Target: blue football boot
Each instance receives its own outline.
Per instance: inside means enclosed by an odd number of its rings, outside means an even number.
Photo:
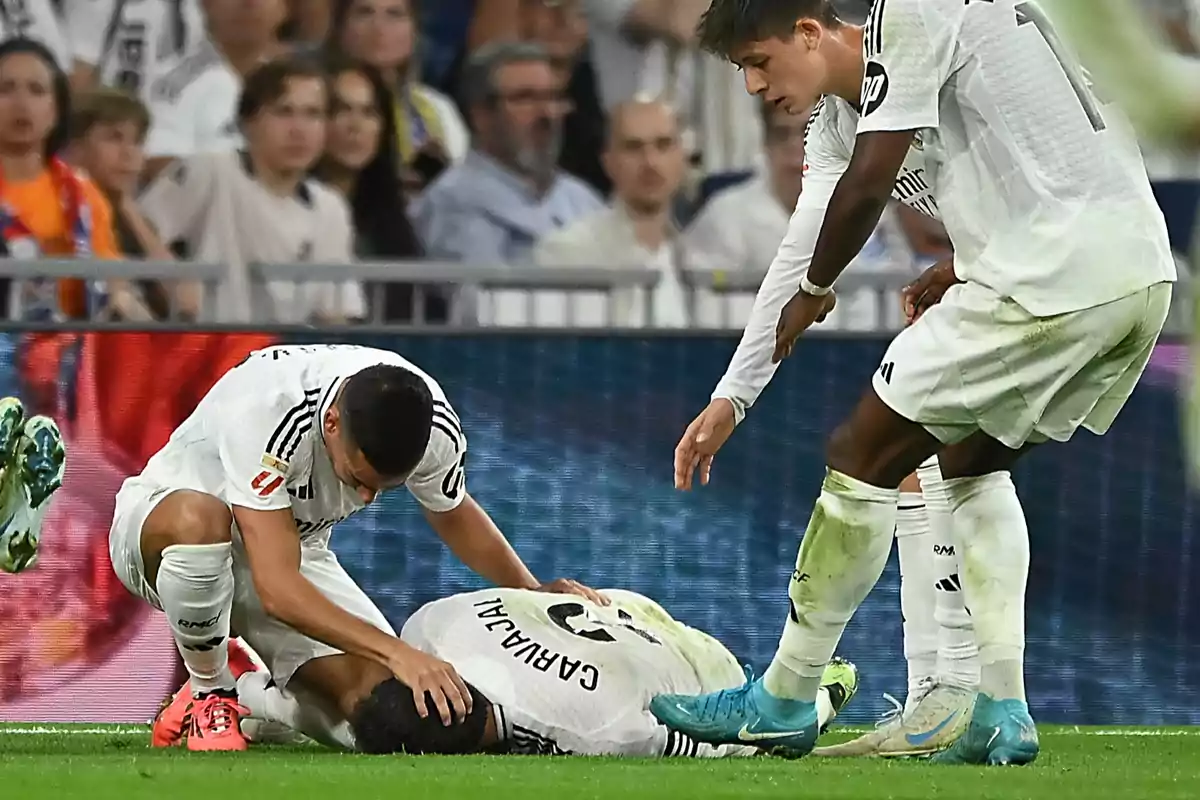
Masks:
[[[933,756],[932,762],[942,764],[990,765],[1021,765],[1033,762],[1039,754],[1039,742],[1036,727],[1029,713],[1027,703],[1014,699],[997,701],[981,693],[977,696],[971,722],[961,737],[947,749]]]

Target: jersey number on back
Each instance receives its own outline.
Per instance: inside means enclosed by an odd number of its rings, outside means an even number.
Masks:
[[[616,642],[615,637],[606,629],[609,625],[593,618],[581,604],[572,602],[555,604],[545,610],[552,623],[573,635],[597,642]],[[656,637],[632,624],[632,616],[622,610],[618,610],[618,617],[621,621],[620,627],[630,631],[651,644],[662,645]],[[578,628],[573,622],[579,622]],[[576,619],[582,616],[582,620]]]
[[[1015,6],[1017,26],[1032,24],[1041,36],[1060,65],[1095,132],[1104,131],[1106,126],[1100,112],[1090,84],[1077,62],[1067,55],[1060,39],[1051,22],[1036,2],[1021,2]]]

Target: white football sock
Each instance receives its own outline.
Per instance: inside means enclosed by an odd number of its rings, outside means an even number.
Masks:
[[[902,492],[899,497],[895,532],[901,578],[900,587],[904,652],[908,668],[908,707],[918,695],[921,683],[935,678],[938,652],[938,629],[934,609],[936,598],[934,562],[929,523],[921,494]]]
[[[228,667],[228,642],[234,585],[230,542],[210,545],[170,545],[163,550],[157,578],[157,593],[182,658],[190,674],[193,694],[202,694],[221,689],[233,689],[235,684]]]
[[[237,681],[238,702],[249,710],[252,718],[282,724],[322,744],[336,749],[355,750],[355,739],[349,721],[328,710],[318,698],[298,687],[295,691],[282,688],[272,683],[269,673],[262,671],[244,673]]]
[[[939,467],[934,458],[917,469],[931,532],[932,552],[935,581],[935,617],[938,627],[937,682],[974,691],[979,685],[979,662],[973,622],[966,606],[961,581],[948,495]]]
[[[763,679],[766,690],[777,697],[815,702],[823,673],[851,616],[872,589],[886,565],[896,524],[898,490],[877,488],[829,469],[800,548],[789,588],[791,607],[776,655]]]
[[[1028,532],[1024,515],[1009,472],[998,472],[979,477],[945,480],[950,503],[962,585],[973,622],[979,649],[980,673],[979,690],[995,699],[1026,699],[1023,677],[1025,618],[1024,606],[1030,554]]]

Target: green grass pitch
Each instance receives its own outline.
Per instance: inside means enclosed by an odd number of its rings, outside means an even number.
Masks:
[[[1031,767],[1000,769],[941,767],[914,761],[905,762],[753,759],[720,761],[671,760],[667,761],[532,757],[369,757],[340,754],[313,747],[260,747],[243,754],[192,754],[185,751],[154,751],[148,748],[148,730],[135,726],[9,725],[0,725],[0,798],[7,800],[76,798],[134,800],[216,800],[284,798],[288,800],[370,800],[395,797],[405,800],[583,800],[587,798],[732,798],[907,799],[911,800],[1017,798],[1024,800],[1152,800],[1156,798],[1200,798],[1200,729],[1105,729],[1042,727],[1042,757]]]

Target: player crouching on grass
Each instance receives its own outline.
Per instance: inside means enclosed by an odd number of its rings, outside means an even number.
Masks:
[[[261,661],[242,643],[235,643],[236,662],[246,670],[237,681],[238,702],[250,712],[242,727],[252,741],[295,741],[295,731],[334,748],[371,753],[487,752],[527,755],[567,755],[715,758],[756,755],[757,747],[744,745],[710,746],[659,724],[648,710],[651,697],[663,691],[710,691],[742,685],[746,679],[737,659],[712,636],[678,622],[652,600],[627,590],[605,590],[611,605],[603,606],[581,597],[567,597],[516,589],[488,589],[445,598],[425,605],[408,619],[400,636],[410,646],[453,665],[473,691],[474,707],[463,723],[443,727],[429,700],[426,718],[419,715],[411,692],[399,686],[379,686],[346,720],[303,691],[277,687]],[[854,665],[837,659],[827,667],[817,701],[822,728],[827,727],[856,693],[858,676]]]
[[[437,717],[448,726],[434,748],[457,746],[458,727],[452,720],[475,719],[472,710],[481,700],[449,665],[402,642],[379,610],[340,565],[328,542],[336,525],[386,492],[403,486],[419,501],[431,529],[463,563],[494,584],[602,598],[574,581],[538,582],[466,487],[467,440],[459,417],[434,379],[394,352],[348,345],[276,346],[255,352],[220,378],[139,475],[126,480],[117,496],[108,545],[114,571],[127,589],[163,612],[191,680],[155,722],[155,744],[170,744],[185,736],[189,750],[245,750],[236,688],[238,665],[230,658],[228,640],[234,629],[259,652],[278,684],[312,693],[323,704],[350,718],[369,695],[433,697]]]
[[[0,398],[0,521],[0,570],[10,573],[19,573],[34,566],[37,561],[42,526],[53,494],[62,485],[65,466],[65,447],[57,425],[48,417],[37,415],[28,417],[20,400],[14,397]]]

